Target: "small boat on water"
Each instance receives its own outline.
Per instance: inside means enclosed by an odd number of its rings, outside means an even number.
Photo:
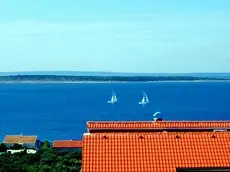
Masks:
[[[145,105],[149,103],[149,100],[147,95],[144,91],[143,93],[143,97],[139,103],[138,101],[138,104],[143,105]]]
[[[114,91],[112,93],[111,100],[107,101],[107,103],[112,104],[114,104],[118,102],[117,96],[116,95]]]

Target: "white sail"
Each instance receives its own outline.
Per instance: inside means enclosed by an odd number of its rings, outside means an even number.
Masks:
[[[117,101],[117,97],[115,93],[113,91],[113,99],[116,103]]]
[[[139,103],[140,104],[144,105],[149,103],[149,100],[147,95],[144,91],[143,93],[143,97]]]
[[[145,102],[145,98],[144,95],[141,101],[143,104]]]
[[[144,93],[145,101],[147,103],[149,103],[149,101],[148,97],[146,93]]]
[[[114,91],[113,91],[112,95],[111,100],[107,101],[107,103],[113,104],[118,102],[117,97]]]

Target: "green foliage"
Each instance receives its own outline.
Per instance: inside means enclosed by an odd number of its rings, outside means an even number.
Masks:
[[[68,172],[76,172],[80,171],[81,167],[81,154],[80,152],[70,153],[60,153],[51,148],[45,146],[35,154],[27,154],[24,152],[13,154],[6,154],[0,155],[0,172],[6,172],[10,171],[15,172]]]
[[[44,149],[51,148],[51,143],[47,140],[45,141],[44,141],[41,147],[41,149]]]
[[[0,152],[6,152],[7,148],[7,146],[5,144],[1,143],[0,146]]]

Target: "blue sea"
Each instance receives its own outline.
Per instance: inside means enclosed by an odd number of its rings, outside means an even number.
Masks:
[[[83,133],[87,131],[86,125],[87,121],[101,120],[110,120],[119,121],[130,120],[134,121],[138,120],[143,121],[148,120],[152,120],[152,114],[157,111],[161,111],[161,117],[165,120],[230,120],[230,82],[155,82],[150,83],[82,83],[28,84],[0,84],[0,139],[2,140],[5,134],[14,134],[37,135],[42,140],[46,139],[50,140],[61,139],[81,139]],[[138,104],[143,95],[143,91],[147,93],[151,104],[144,106]],[[115,92],[119,102],[113,105],[105,103],[110,99],[113,89]]]

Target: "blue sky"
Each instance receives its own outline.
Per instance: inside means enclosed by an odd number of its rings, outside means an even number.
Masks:
[[[133,1],[117,0],[112,1],[104,0],[69,0],[68,2],[63,0],[41,0],[37,1],[25,0],[1,0],[0,5],[0,71],[4,72],[15,71],[87,71],[141,72],[167,73],[171,72],[175,73],[186,72],[230,72],[230,0],[225,0],[131,0]]]

